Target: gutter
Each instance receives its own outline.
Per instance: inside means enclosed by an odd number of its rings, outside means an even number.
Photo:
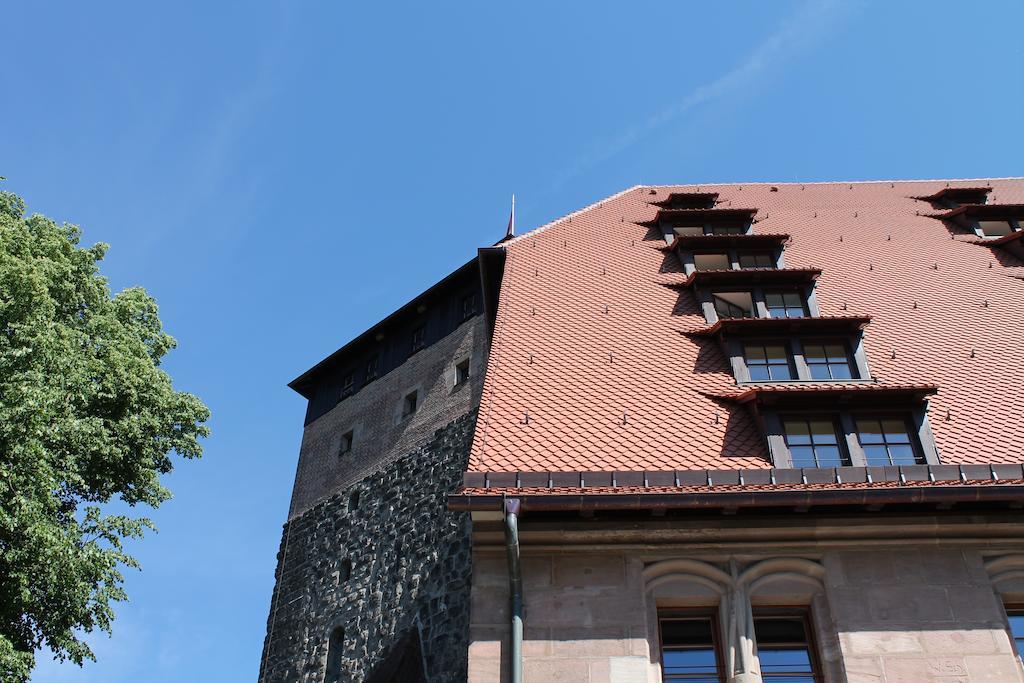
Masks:
[[[520,510],[520,499],[504,499],[506,543],[510,591],[511,634],[510,641],[510,683],[522,683],[522,648],[524,628],[522,614],[523,608],[518,529],[518,517]]]
[[[523,494],[512,500],[500,493],[478,495],[452,494],[447,501],[451,511],[506,511],[506,528],[510,522],[508,510],[514,501],[513,526],[520,509],[540,512],[618,510],[720,510],[725,509],[830,506],[873,506],[891,504],[1001,503],[1024,504],[1024,484],[990,484],[983,486],[905,486],[886,488],[795,490],[706,493],[635,493]]]

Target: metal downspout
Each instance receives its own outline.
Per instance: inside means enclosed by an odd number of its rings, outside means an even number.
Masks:
[[[510,637],[510,683],[522,683],[522,672],[523,668],[522,657],[523,627],[522,609],[523,608],[518,529],[518,518],[520,507],[520,499],[505,499],[505,526],[510,592],[511,632]]]

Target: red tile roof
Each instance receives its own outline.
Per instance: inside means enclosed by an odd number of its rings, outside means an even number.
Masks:
[[[1024,282],[1013,276],[1024,273],[1024,262],[974,245],[974,236],[951,234],[942,223],[924,215],[931,207],[913,197],[931,196],[948,186],[991,186],[990,203],[1024,203],[1024,178],[996,180],[634,187],[507,243],[507,259],[477,427],[469,465],[472,472],[730,469],[769,467],[765,442],[748,408],[712,398],[738,393],[727,359],[716,341],[679,333],[708,327],[692,292],[668,287],[685,279],[677,256],[665,252],[661,230],[644,226],[660,211],[654,203],[676,192],[718,192],[720,208],[757,207],[754,232],[791,235],[785,254],[787,268],[821,268],[815,292],[822,315],[872,316],[864,334],[869,367],[879,386],[938,385],[941,391],[930,400],[931,426],[944,463],[1008,463],[1024,461],[1024,382],[1020,382],[1019,357],[1024,344]]]

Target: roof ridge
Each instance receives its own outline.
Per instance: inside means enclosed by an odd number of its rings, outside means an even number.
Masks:
[[[523,234],[515,237],[503,243],[507,245],[516,242],[545,230],[569,218],[588,211],[606,202],[620,197],[632,191],[646,186],[641,184],[637,184],[600,199],[582,208],[562,216]]]
[[[802,181],[754,181],[712,182],[684,184],[644,184],[637,187],[663,188],[686,187],[707,188],[724,186],[779,185],[825,185],[903,183],[942,182],[959,182],[1020,180],[1024,180],[1024,176],[1005,176],[999,177],[945,178],[892,179],[860,180]]]

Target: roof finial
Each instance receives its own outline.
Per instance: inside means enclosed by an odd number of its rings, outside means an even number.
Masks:
[[[512,238],[515,234],[515,196],[513,192],[511,199],[511,210],[510,217],[505,238],[507,240]]]

